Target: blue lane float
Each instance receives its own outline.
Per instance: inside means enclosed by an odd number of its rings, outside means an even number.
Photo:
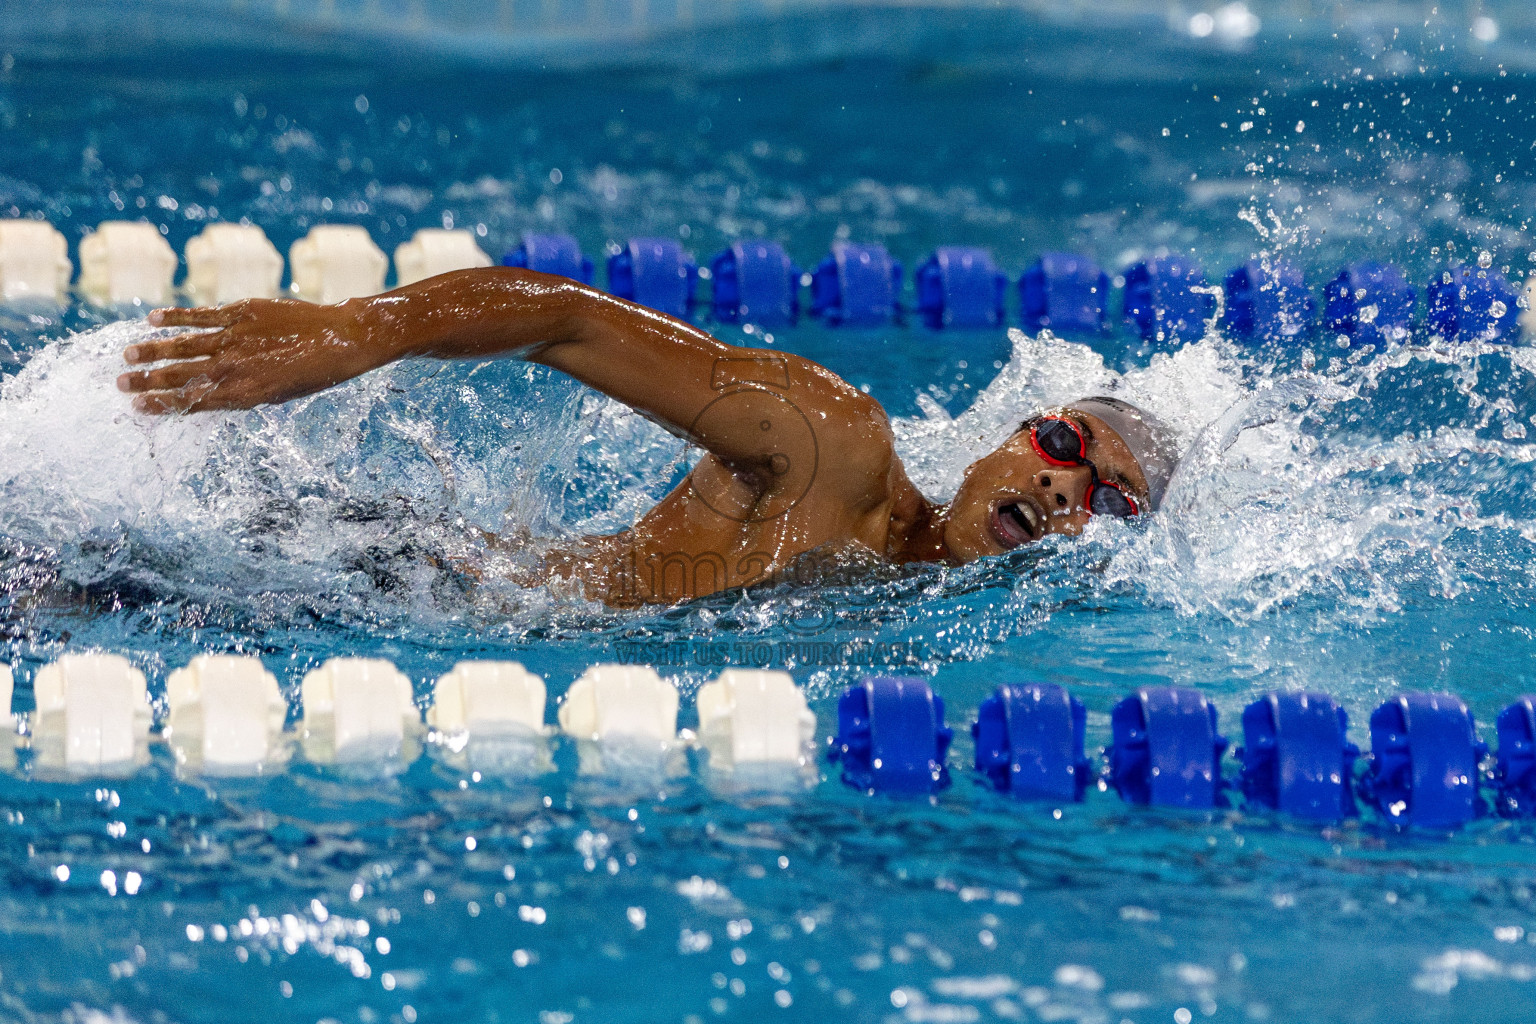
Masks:
[[[1124,290],[1124,316],[1127,326],[1147,342],[1169,345],[1200,340],[1204,333],[1205,321],[1214,313],[1215,298],[1207,292],[1196,290],[1206,288],[1206,280],[1198,263],[1179,255],[1164,255],[1132,265],[1126,272]]]
[[[1536,817],[1536,695],[1526,695],[1504,709],[1496,719],[1498,747],[1494,776],[1497,809],[1503,817]]]
[[[1060,336],[1097,336],[1109,333],[1107,302],[1110,286],[1109,278],[1093,260],[1080,254],[1049,252],[1042,255],[1021,277],[1018,285],[1022,325],[1028,330],[1036,332],[1047,329]]]
[[[1086,706],[1060,686],[1050,684],[1000,685],[993,695],[983,701],[971,729],[975,745],[975,767],[997,789],[1023,800],[1081,801],[1093,771],[1085,754]]]
[[[1490,340],[1519,335],[1518,295],[1503,274],[1492,268],[1459,266],[1446,269],[1429,281],[1426,293],[1428,327],[1430,332],[1452,341]]]
[[[610,293],[683,320],[692,313],[698,268],[676,240],[665,238],[632,238],[625,247],[608,258]]]
[[[919,268],[914,277],[918,310],[927,326],[934,329],[947,328],[983,329],[1001,326],[1006,320],[1004,306],[1008,280],[997,268],[990,253],[986,249],[960,246],[941,246]]]
[[[1271,261],[1254,259],[1229,272],[1225,279],[1226,302],[1225,324],[1230,334],[1240,340],[1251,342],[1282,342],[1306,335],[1316,323],[1316,305],[1301,268],[1286,260]]]
[[[1453,829],[1474,820],[1481,808],[1478,790],[1480,761],[1488,750],[1477,735],[1474,717],[1458,697],[1437,693],[1413,693],[1396,697],[1380,705],[1370,716],[1371,761],[1360,783],[1361,792],[1391,824],[1436,829]]]
[[[831,324],[863,327],[884,325],[893,322],[899,313],[902,268],[880,243],[861,244],[838,241],[813,272],[811,313]]]
[[[1327,694],[1304,692],[1273,693],[1248,705],[1243,712],[1244,745],[1237,754],[1242,766],[1239,785],[1250,804],[1310,820],[1334,822],[1357,813],[1351,785],[1358,748],[1347,740],[1348,714]]]
[[[800,272],[781,245],[768,240],[752,239],[737,242],[711,259],[712,301],[715,318],[726,323],[751,323],[766,327],[790,326],[798,321]]]
[[[933,792],[950,784],[945,759],[954,733],[944,722],[944,703],[922,679],[906,677],[875,677],[845,691],[838,703],[838,733],[830,740],[828,757],[842,765],[842,781],[864,790]]]
[[[1363,262],[1346,266],[1326,287],[1324,293],[1324,322],[1328,330],[1348,337],[1353,346],[1376,345],[1391,341],[1401,341],[1409,338],[1417,298],[1415,290],[1398,268],[1388,264]]]
[[[1143,688],[1115,705],[1111,715],[1113,741],[1108,750],[1110,783],[1128,803],[1176,808],[1207,809],[1222,805],[1222,779],[1220,763],[1228,742],[1218,732],[1218,711],[1198,690],[1182,687]]]
[[[576,239],[567,234],[541,234],[529,232],[524,234],[518,247],[505,254],[502,260],[502,266],[516,267],[567,277],[589,285],[594,283],[595,272],[592,260],[583,254]]]

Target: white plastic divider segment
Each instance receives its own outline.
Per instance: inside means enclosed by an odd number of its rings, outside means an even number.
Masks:
[[[448,734],[497,735],[518,732],[542,733],[546,703],[546,685],[542,678],[514,662],[484,661],[462,661],[436,682],[433,706],[427,711],[427,725]]]
[[[1522,326],[1525,340],[1531,342],[1536,342],[1536,270],[1527,277],[1522,293],[1524,307],[1519,317],[1519,322]]]
[[[197,759],[206,765],[221,767],[256,767],[276,758],[276,741],[281,734],[287,709],[275,676],[266,670],[258,658],[232,655],[203,655],[194,658],[188,665],[171,673],[167,680],[167,699],[170,706],[170,725],[165,734],[183,759]]]
[[[601,664],[589,668],[570,687],[557,714],[562,730],[573,737],[598,741],[620,738],[658,741],[665,746],[674,742],[677,734],[678,694],[675,686],[648,667]]]
[[[187,242],[185,253],[187,273],[183,288],[191,300],[200,305],[217,305],[249,298],[274,298],[280,294],[284,260],[259,226],[233,223],[213,223]]]
[[[68,257],[65,237],[48,222],[28,219],[0,219],[0,296],[9,301],[31,297],[53,300],[61,299],[68,287],[74,268]]]
[[[15,766],[16,748],[19,738],[15,732],[16,717],[12,710],[13,686],[13,673],[9,665],[0,664],[0,726],[10,733],[7,739],[0,739],[0,769],[9,771]]]
[[[352,225],[317,225],[307,235],[294,243],[289,253],[293,288],[300,299],[325,304],[334,304],[353,298],[373,295],[383,291],[388,260],[363,227]]]
[[[815,734],[816,720],[802,693],[788,674],[776,671],[730,669],[721,673],[717,680],[700,688],[697,697],[700,743],[710,750],[712,764],[718,760],[727,766],[755,763],[802,763]]]
[[[90,301],[103,305],[116,305],[139,302],[149,305],[163,305],[170,302],[173,294],[172,282],[177,265],[177,257],[158,229],[147,221],[106,221],[80,242],[80,289]]]
[[[400,751],[408,726],[416,726],[420,721],[410,680],[390,662],[383,659],[335,658],[305,675],[301,685],[305,730],[331,740],[334,756],[346,758],[352,753],[368,754],[384,750],[393,753]]]
[[[108,654],[70,654],[40,669],[33,680],[39,726],[37,735],[62,733],[64,763],[70,767],[98,767],[134,761],[140,743],[147,739],[151,715],[144,675],[121,656]]]
[[[478,245],[473,234],[461,229],[425,228],[417,231],[411,240],[400,245],[395,251],[397,285],[406,285],[451,271],[492,266],[492,260]]]

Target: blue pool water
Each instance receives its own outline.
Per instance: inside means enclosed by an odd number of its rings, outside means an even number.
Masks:
[[[1130,809],[1105,792],[1068,808],[1015,804],[976,783],[964,724],[1000,681],[1067,684],[1088,706],[1090,747],[1108,742],[1110,706],[1133,686],[1171,682],[1201,688],[1235,738],[1242,705],[1266,690],[1305,685],[1337,696],[1362,747],[1369,710],[1394,692],[1439,688],[1462,695],[1482,723],[1533,687],[1536,353],[1524,347],[1426,342],[1378,355],[1313,337],[1284,350],[1243,348],[1216,334],[1176,352],[903,327],[720,335],[809,355],[868,389],[891,409],[914,481],[936,498],[1025,411],[1117,385],[1193,439],[1225,410],[1255,425],[1187,466],[1161,515],[1140,531],[1114,523],[961,569],[922,567],[842,584],[786,586],[634,612],[440,570],[443,555],[487,562],[472,526],[563,535],[621,528],[688,469],[683,445],[566,379],[518,364],[395,366],[322,396],[252,413],[151,421],[133,415],[111,385],[123,344],[152,333],[142,322],[73,304],[0,313],[6,378],[0,397],[0,636],[27,713],[32,671],[64,652],[98,648],[128,655],[161,694],[166,673],[202,651],[253,652],[280,678],[297,717],[299,678],[329,656],[364,654],[395,660],[425,700],[434,679],[461,658],[514,658],[545,677],[556,698],[588,664],[629,658],[663,663],[693,724],[692,693],[725,663],[784,667],[805,687],[825,742],[841,689],[876,667],[927,676],[949,704],[955,786],[931,800],[864,796],[826,776],[801,792],[735,793],[699,765],[675,777],[589,778],[558,742],[551,774],[481,773],[445,754],[362,772],[295,763],[263,779],[200,779],[163,751],[129,779],[48,780],[24,750],[0,781],[0,1017],[19,1020],[696,1021],[1529,1021],[1536,1010],[1536,850],[1530,825],[1485,819],[1453,836],[1392,834],[1371,818],[1326,830],[1237,810],[1202,816]],[[1518,279],[1534,268],[1531,79],[1491,61],[1444,74],[1434,41],[1393,64],[1292,67],[1263,50],[1173,79],[1118,73],[1097,86],[1042,66],[863,60],[695,80],[627,72],[540,75],[242,59],[170,67],[7,60],[0,84],[0,214],[45,215],[75,241],[102,218],[149,217],[179,250],[209,220],[251,218],[284,250],[318,221],[361,223],[387,251],[422,226],[484,227],[484,248],[498,256],[526,229],[568,229],[594,255],[635,234],[677,235],[703,259],[739,235],[767,234],[809,266],[836,236],[883,241],[910,267],[937,243],[986,244],[1014,275],[1043,249],[1082,249],[1115,271],[1161,246],[1194,253],[1213,276],[1260,251],[1296,258],[1319,283],[1348,259],[1392,259],[1420,284],[1449,257],[1489,256]]]

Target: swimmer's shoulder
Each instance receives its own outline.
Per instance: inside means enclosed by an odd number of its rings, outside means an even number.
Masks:
[[[888,414],[877,400],[829,371],[816,367],[823,375],[815,406],[807,411],[807,417],[816,438],[819,464],[818,483],[826,483],[839,490],[844,500],[863,507],[872,507],[888,501],[896,477],[905,478],[896,454],[895,441]]]

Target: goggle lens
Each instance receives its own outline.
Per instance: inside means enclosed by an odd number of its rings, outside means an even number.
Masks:
[[[1139,514],[1139,509],[1134,500],[1117,485],[1100,481],[1093,488],[1088,501],[1089,511],[1095,514],[1123,518],[1130,518]]]
[[[1124,518],[1136,517],[1140,512],[1136,501],[1117,484],[1100,481],[1096,466],[1086,458],[1086,440],[1077,425],[1069,420],[1058,417],[1043,417],[1030,426],[1031,441],[1037,453],[1047,461],[1060,466],[1087,465],[1094,473],[1087,501],[1088,511],[1093,514]]]
[[[1062,465],[1077,465],[1086,460],[1086,441],[1076,425],[1067,420],[1053,417],[1040,419],[1032,429],[1032,437],[1038,451],[1044,458]]]

